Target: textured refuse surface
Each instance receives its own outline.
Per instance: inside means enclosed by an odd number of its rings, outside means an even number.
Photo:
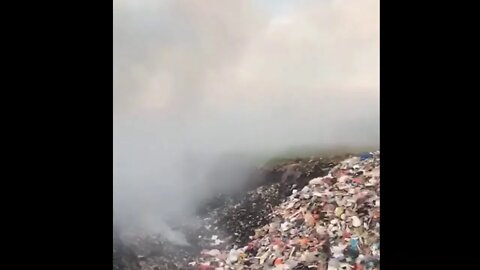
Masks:
[[[136,258],[129,260],[131,267],[123,266],[116,269],[287,269],[379,269],[380,255],[379,247],[380,213],[380,152],[374,152],[335,160],[331,159],[327,160],[313,158],[271,168],[267,172],[266,183],[240,196],[219,196],[211,201],[215,207],[210,207],[202,217],[202,224],[194,230],[187,231],[188,240],[193,245],[186,247],[174,246],[158,236],[147,236],[137,239],[136,244],[130,245],[130,254],[136,254]]]

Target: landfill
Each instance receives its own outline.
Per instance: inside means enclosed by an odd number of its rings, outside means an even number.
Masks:
[[[198,269],[209,270],[232,269],[274,269],[371,270],[380,270],[380,151],[356,155],[302,159],[276,165],[272,168],[263,168],[264,181],[253,190],[233,196],[219,195],[204,207],[200,225],[193,229],[186,226],[184,230],[191,246],[174,246],[159,235],[138,237],[136,244],[116,249],[128,255],[130,259],[122,258],[122,266],[116,265],[116,269],[146,269],[155,270]]]

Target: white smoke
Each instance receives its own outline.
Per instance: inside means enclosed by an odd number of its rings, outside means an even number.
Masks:
[[[160,220],[183,219],[190,216],[199,201],[220,189],[237,188],[256,160],[246,160],[237,156],[246,153],[268,156],[292,147],[311,146],[329,148],[341,145],[356,146],[378,146],[379,140],[379,0],[274,1],[270,0],[249,1],[195,0],[114,0],[114,212],[119,224],[168,231]],[[230,164],[227,170],[221,170],[223,160]],[[231,161],[224,159],[232,155]]]

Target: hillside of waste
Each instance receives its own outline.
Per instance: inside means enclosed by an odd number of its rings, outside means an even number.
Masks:
[[[160,235],[139,236],[127,245],[114,237],[114,269],[149,269],[153,270],[200,269],[216,270],[225,269],[355,269],[368,270],[379,269],[380,257],[380,151],[357,155],[347,155],[324,158],[316,157],[286,161],[280,164],[261,168],[261,176],[252,189],[234,194],[219,194],[197,211],[200,224],[187,224],[180,228],[187,237],[190,246],[177,246],[167,241]]]

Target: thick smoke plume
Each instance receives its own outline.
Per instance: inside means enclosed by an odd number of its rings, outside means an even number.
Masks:
[[[327,0],[319,1],[233,0],[114,0],[114,222],[123,229],[159,231],[183,243],[167,223],[188,218],[200,201],[219,191],[238,188],[247,177],[249,170],[263,158],[270,157],[289,149],[302,147],[333,148],[339,146],[376,147],[379,142],[379,0]]]

